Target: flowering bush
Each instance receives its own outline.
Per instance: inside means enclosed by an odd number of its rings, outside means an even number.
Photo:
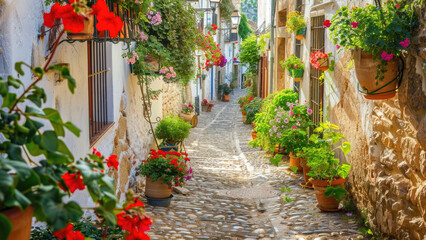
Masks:
[[[190,160],[187,153],[171,152],[167,152],[160,150],[156,151],[156,150],[151,149],[149,158],[143,161],[143,162],[138,168],[138,173],[143,175],[148,176],[154,181],[161,180],[163,184],[167,184],[170,188],[174,186],[178,186],[182,187],[184,183],[192,178],[193,174],[192,168],[187,165]]]
[[[166,78],[168,79],[175,78],[177,76],[175,72],[173,67],[169,66],[171,67],[164,67],[161,69],[160,69],[159,73],[165,75]]]
[[[310,62],[311,66],[315,68],[315,69],[319,69],[319,68],[324,66],[321,66],[325,63],[327,63],[328,66],[328,60],[322,64],[317,60],[322,59],[328,59],[329,55],[320,51],[315,51],[317,52],[312,53],[310,57]]]
[[[194,109],[192,105],[187,103],[184,103],[183,106],[182,112],[186,114],[190,113],[194,111]]]
[[[286,26],[287,28],[287,32],[292,32],[297,34],[298,35],[304,29],[306,29],[306,24],[303,16],[300,12],[296,11],[291,11],[287,16]],[[301,34],[304,35],[306,34]]]
[[[218,44],[214,41],[213,37],[210,31],[205,35],[202,31],[201,29],[199,35],[199,36],[196,41],[196,43],[201,50],[206,54],[204,55],[206,59],[204,68],[209,66],[210,65],[220,66],[226,64],[226,62],[224,63],[221,62],[226,59],[222,53],[220,48]]]
[[[228,86],[230,85],[226,83],[224,84],[219,85],[219,91],[223,91],[224,96],[225,95],[229,95],[230,94],[232,90],[230,86]]]
[[[341,8],[331,19],[330,30],[330,37],[338,48],[343,47],[346,49],[354,49],[359,48],[368,53],[373,55],[375,59],[381,59],[381,63],[378,67],[376,81],[384,79],[383,74],[386,70],[387,62],[392,60],[399,56],[403,50],[406,50],[410,44],[411,34],[416,22],[413,9],[415,1],[411,4],[399,5],[392,1],[387,1],[383,7],[377,7],[373,5],[368,5],[363,8],[359,8],[355,7],[351,9],[346,6]]]

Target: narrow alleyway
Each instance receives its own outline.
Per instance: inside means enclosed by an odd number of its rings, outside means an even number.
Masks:
[[[345,212],[329,213],[320,212],[315,206],[316,202],[313,190],[303,190],[299,185],[303,178],[301,174],[295,174],[287,170],[288,165],[283,165],[276,167],[269,163],[268,156],[263,152],[248,146],[251,136],[252,125],[242,124],[240,109],[236,101],[244,92],[240,90],[234,92],[229,103],[219,102],[215,105],[212,112],[200,115],[198,126],[191,130],[191,134],[185,145],[189,154],[194,172],[194,178],[185,186],[189,191],[189,195],[175,194],[171,206],[167,208],[147,206],[146,210],[153,220],[152,230],[148,232],[152,239],[334,239],[353,239],[362,238],[358,230],[360,227]],[[292,191],[283,193],[280,190],[285,187],[290,187]],[[293,200],[289,204],[281,198],[285,196]]]

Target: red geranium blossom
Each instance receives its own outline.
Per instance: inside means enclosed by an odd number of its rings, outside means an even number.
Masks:
[[[70,222],[64,229],[54,232],[53,235],[59,239],[62,240],[65,238],[68,240],[84,240],[85,238],[83,234],[79,231],[72,231],[73,227],[73,226]]]
[[[331,26],[331,24],[330,20],[325,20],[323,23],[323,28],[327,28]]]
[[[115,38],[118,34],[122,28],[123,24],[123,23],[120,17],[116,16],[113,12],[110,12],[97,16],[98,23],[96,25],[97,30],[100,31],[104,31],[108,30],[111,37]]]
[[[150,239],[148,235],[142,232],[141,232],[133,231],[135,232],[131,232],[130,235],[127,236],[126,240],[148,240]]]
[[[212,30],[217,30],[218,28],[218,27],[216,24],[212,24]]]
[[[69,189],[71,193],[74,193],[76,189],[83,190],[85,189],[85,185],[83,183],[83,179],[80,172],[76,173],[70,174],[67,172],[61,176],[64,181],[66,185]],[[60,187],[62,188],[61,185]]]
[[[119,162],[117,160],[117,155],[112,155],[107,159],[106,160],[107,166],[110,167],[114,167],[117,171],[118,169]]]

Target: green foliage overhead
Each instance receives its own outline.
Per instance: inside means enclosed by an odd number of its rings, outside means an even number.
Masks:
[[[268,33],[266,33],[260,36],[259,39],[258,45],[261,52],[265,52],[266,50],[266,39],[270,39],[271,36],[269,31]]]
[[[222,0],[220,4],[220,14],[221,18],[225,20],[230,21],[231,17],[232,14],[235,8],[235,7],[232,2],[232,0]]]
[[[259,60],[260,60],[259,51],[260,49],[257,43],[257,39],[255,36],[251,36],[244,40],[241,45],[239,56],[240,61],[243,63],[248,64],[249,71],[252,72],[257,72],[257,68]]]
[[[250,33],[252,33],[253,32],[248,23],[248,21],[247,16],[243,13],[242,12],[242,17],[239,26],[238,33],[240,37],[241,37],[243,41],[249,37]]]
[[[170,143],[175,143],[183,141],[183,140],[189,136],[189,132],[192,126],[180,118],[176,116],[167,116],[167,117],[161,120],[156,127],[155,132],[157,138],[162,139]]]

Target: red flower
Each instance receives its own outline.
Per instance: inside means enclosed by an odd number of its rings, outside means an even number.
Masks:
[[[144,205],[143,202],[142,202],[137,198],[134,199],[135,202],[131,204],[130,204],[124,209],[128,210],[132,208],[141,207],[145,206]]]
[[[185,161],[190,161],[190,159],[188,158],[184,158]]]
[[[114,167],[117,171],[118,169],[119,162],[115,159],[117,159],[117,155],[112,155],[107,159],[106,160],[107,166],[110,167]]]
[[[102,156],[102,154],[95,148],[93,148],[92,153],[93,154],[99,157],[100,159]]]
[[[351,22],[351,24],[353,28],[357,28],[359,23],[360,22]]]
[[[178,171],[182,171],[183,169],[182,168],[178,168]]]
[[[84,17],[75,13],[74,8],[69,4],[62,6],[58,3],[55,3],[52,7],[50,13],[44,13],[43,17],[44,19],[44,25],[49,28],[53,27],[54,21],[56,19],[62,19],[62,22],[66,31],[70,31],[74,33],[78,33],[84,30]]]
[[[138,231],[142,232],[150,230],[150,226],[152,223],[150,218],[144,217],[142,218],[138,216],[133,216],[125,215],[127,214],[123,212],[116,215],[117,217],[117,224],[122,227],[123,230],[126,230],[130,232],[137,231]]]
[[[85,185],[83,183],[83,179],[80,172],[76,173],[70,174],[67,172],[61,176],[64,181],[66,185],[69,189],[71,193],[74,193],[76,189],[83,190],[85,189]]]
[[[85,238],[83,234],[79,231],[74,231],[76,232],[69,232],[66,239],[69,240],[85,240]]]
[[[150,239],[148,235],[142,232],[134,231],[130,233],[131,234],[127,236],[126,240],[148,240]]]
[[[395,4],[395,7],[399,8],[401,7],[397,4]]]
[[[120,17],[117,16],[112,12],[105,13],[107,14],[97,16],[98,23],[96,25],[97,30],[100,31],[104,31],[108,30],[111,37],[115,38],[121,30],[123,26],[123,23]]]
[[[327,28],[331,26],[331,24],[330,20],[325,20],[323,23],[323,28]]]
[[[218,28],[218,26],[214,24],[212,24],[212,30],[217,30]]]
[[[64,229],[60,230],[54,232],[53,235],[61,240],[65,238],[69,232],[72,232],[73,226],[71,223],[68,223],[68,224]]]

